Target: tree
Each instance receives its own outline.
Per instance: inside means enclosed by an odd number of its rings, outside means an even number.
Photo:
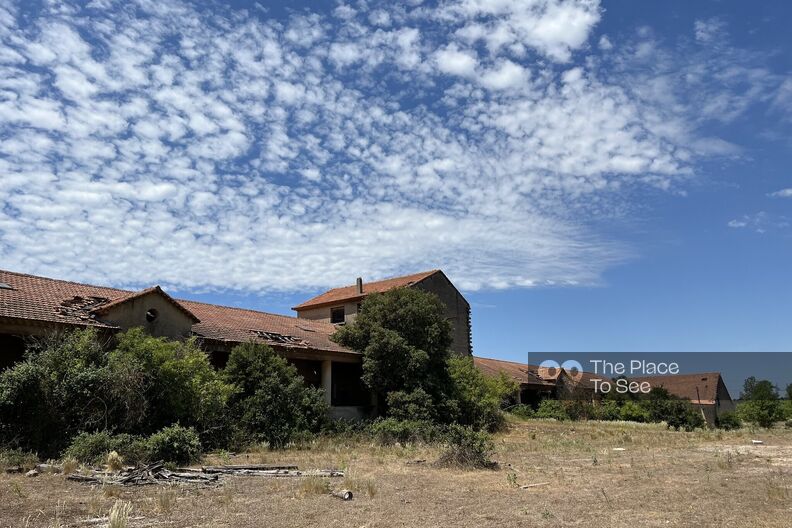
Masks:
[[[782,418],[782,412],[776,387],[768,380],[757,381],[755,377],[751,377],[745,380],[743,393],[741,395],[741,400],[743,400],[738,409],[741,418],[746,421],[753,422],[762,427],[769,427]]]
[[[441,405],[446,399],[450,384],[447,367],[452,340],[451,325],[445,316],[445,307],[436,295],[411,288],[398,288],[382,293],[373,293],[366,298],[354,323],[340,328],[332,337],[339,343],[363,354],[363,382],[377,395],[380,414],[387,411],[388,393],[402,391],[408,394],[420,389],[430,397],[435,405]]]
[[[787,400],[792,400],[792,383],[791,383],[787,385],[786,390],[786,396]]]
[[[224,372],[227,381],[235,386],[236,390],[230,400],[230,411],[249,440],[269,442],[273,446],[278,447],[290,442],[299,432],[317,432],[321,426],[327,411],[322,390],[306,385],[294,366],[278,355],[267,345],[247,343],[235,347],[231,352]]]

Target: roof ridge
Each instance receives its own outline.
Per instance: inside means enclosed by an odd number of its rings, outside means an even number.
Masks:
[[[134,290],[122,289],[109,286],[100,286],[93,284],[49,277],[42,276],[8,270],[0,269],[0,273],[6,273],[22,277],[26,277],[36,279],[41,279],[80,286],[118,291],[118,292],[133,293],[136,291]]]
[[[441,271],[440,269],[433,269],[420,272],[411,273],[389,277],[384,278],[366,282],[364,282],[364,286],[367,284],[371,284],[410,277],[420,275],[430,275],[435,273]],[[328,289],[325,293],[333,291],[356,286],[357,284],[353,283]]]

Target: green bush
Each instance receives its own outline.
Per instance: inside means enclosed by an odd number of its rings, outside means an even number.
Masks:
[[[651,421],[649,413],[644,407],[633,401],[626,401],[622,406],[620,410],[620,419],[625,421],[642,422],[647,422]]]
[[[173,425],[153,434],[147,439],[146,444],[149,460],[156,461],[160,460],[179,465],[183,465],[200,460],[202,450],[199,437],[193,428],[186,428],[179,425]]]
[[[754,377],[750,377],[745,380],[744,387],[741,397],[744,401],[739,404],[737,410],[738,414],[742,420],[753,423],[761,427],[772,427],[775,422],[784,419],[784,410],[779,399],[776,387],[769,380],[758,380]]]
[[[598,420],[609,421],[613,421],[621,419],[620,408],[617,402],[613,400],[604,400],[595,405],[594,410],[594,418]]]
[[[91,329],[48,337],[34,343],[27,349],[26,360],[0,373],[0,444],[35,452],[44,457],[55,457],[79,431],[96,429],[108,421],[108,410],[106,390],[108,379],[103,348],[99,343],[96,332]]]
[[[327,409],[323,391],[306,385],[294,366],[278,355],[269,346],[247,343],[236,347],[232,350],[225,370],[225,379],[236,388],[230,399],[230,412],[246,438],[253,442],[267,442],[274,447],[281,447],[294,439],[297,434],[305,432],[319,432],[326,419]]]
[[[563,404],[561,401],[553,399],[545,399],[541,401],[535,414],[535,418],[555,419],[561,421],[570,419]]]
[[[475,366],[472,357],[453,357],[447,361],[452,390],[449,398],[457,410],[457,417],[450,416],[451,420],[478,429],[493,432],[502,428],[505,422],[501,408],[518,392],[516,383],[502,375],[497,377],[487,377]]]
[[[377,419],[369,425],[369,432],[378,443],[385,445],[415,443],[428,443],[436,441],[442,437],[442,433],[436,425],[431,422],[426,421],[404,420],[398,420],[394,418]]]
[[[717,427],[726,430],[735,430],[740,428],[742,424],[740,419],[735,412],[726,412],[717,417]]]
[[[99,465],[103,464],[109,452],[115,451],[121,455],[125,464],[134,465],[145,463],[148,459],[148,448],[144,439],[138,436],[127,434],[112,435],[105,431],[93,433],[81,433],[74,438],[68,448],[63,452],[62,457],[73,457],[80,462],[91,465]]]
[[[788,420],[792,420],[792,400],[784,400],[780,402],[782,419]]]
[[[34,453],[26,452],[20,449],[2,449],[0,452],[0,471],[3,471],[8,468],[13,467],[20,467],[26,471],[36,466],[39,462],[38,456]]]
[[[121,430],[148,434],[175,423],[195,427],[208,447],[213,447],[225,441],[223,433],[229,429],[227,419],[226,404],[234,391],[234,387],[223,380],[221,373],[214,371],[205,352],[200,349],[194,340],[172,341],[147,335],[138,327],[119,335],[117,346],[108,354],[108,366],[111,382],[109,386],[116,412],[113,422]]]
[[[511,414],[520,418],[526,419],[533,418],[535,414],[533,409],[529,405],[523,404],[518,404],[509,408],[508,410]]]
[[[390,392],[387,396],[388,416],[398,420],[423,421],[436,421],[435,408],[431,396],[422,389],[418,388],[411,392],[401,391],[396,391]]]
[[[477,431],[472,428],[452,423],[447,429],[445,435],[445,448],[438,461],[439,465],[474,469],[485,468],[493,468],[496,464],[490,460],[494,450],[494,445],[489,434],[482,431]]]

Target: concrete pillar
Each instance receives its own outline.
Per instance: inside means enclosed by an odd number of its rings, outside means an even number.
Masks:
[[[325,395],[325,400],[328,405],[332,405],[332,364],[331,360],[322,360],[321,376],[322,388],[324,389]]]

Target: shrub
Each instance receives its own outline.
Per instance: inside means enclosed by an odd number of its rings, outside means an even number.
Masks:
[[[68,444],[69,439],[80,431],[95,429],[107,421],[107,412],[105,388],[107,384],[107,371],[104,364],[104,351],[94,330],[84,330],[52,336],[35,342],[28,348],[26,360],[0,373],[0,444],[34,451],[45,457],[55,457],[60,450]]]
[[[599,420],[610,421],[618,420],[621,418],[620,409],[617,402],[613,400],[605,400],[594,406],[594,418]]]
[[[438,440],[442,435],[437,426],[430,422],[425,421],[405,420],[398,420],[394,418],[386,418],[373,421],[369,427],[370,433],[378,443],[389,445],[397,443],[405,444],[408,443],[428,443]]]
[[[418,388],[411,392],[401,391],[396,391],[390,392],[387,396],[388,412],[388,416],[398,420],[425,421],[435,421],[435,410],[431,396],[422,389]]]
[[[490,460],[494,447],[490,435],[482,431],[477,431],[472,428],[452,423],[447,429],[445,436],[445,448],[438,461],[439,465],[474,469],[495,467],[495,463]]]
[[[561,421],[569,419],[564,405],[561,401],[553,399],[543,399],[540,403],[535,415],[538,418],[555,419]]]
[[[115,412],[114,423],[122,430],[151,433],[174,423],[195,427],[199,431],[208,445],[214,446],[216,442],[225,440],[221,433],[228,430],[226,403],[234,390],[211,365],[207,355],[199,348],[194,340],[172,341],[147,335],[142,329],[136,328],[119,335],[117,346],[109,353],[108,362],[109,375],[112,382],[109,387],[113,399]]]
[[[511,399],[517,391],[516,383],[502,375],[497,377],[487,377],[475,366],[472,357],[453,357],[447,362],[451,385],[450,400],[457,410],[457,417],[449,416],[451,422],[454,418],[460,423],[474,428],[492,432],[502,428],[505,422],[501,407]]]
[[[785,400],[780,403],[782,419],[788,420],[792,420],[792,400]]]
[[[108,454],[114,451],[118,453],[127,464],[138,464],[148,460],[148,449],[144,440],[140,437],[127,434],[112,435],[108,432],[102,431],[95,433],[81,433],[74,438],[70,446],[63,452],[63,456],[75,459],[82,463],[93,465],[99,465],[106,461]]]
[[[525,419],[533,418],[535,414],[533,409],[529,405],[523,404],[518,404],[509,408],[508,411],[513,415]]]
[[[735,412],[726,412],[717,417],[717,426],[722,429],[727,430],[732,430],[739,429],[742,424],[740,419]]]
[[[267,442],[274,447],[280,447],[291,441],[300,432],[318,432],[324,423],[327,409],[322,390],[305,385],[296,368],[265,345],[249,343],[235,347],[231,352],[225,371],[226,380],[236,388],[230,399],[230,412],[247,438],[255,442]]]
[[[20,467],[26,470],[32,469],[34,467],[38,464],[39,460],[36,454],[24,451],[20,449],[7,449],[3,450],[0,450],[0,472],[10,467]]]
[[[649,412],[639,404],[633,401],[626,401],[622,406],[620,410],[620,419],[625,421],[642,422],[650,422],[650,417]]]
[[[737,411],[738,416],[744,421],[753,423],[761,427],[770,427],[777,421],[782,419],[781,407],[777,400],[761,399],[763,400],[749,400],[738,404]]]
[[[198,435],[193,428],[186,428],[179,425],[174,425],[163,429],[149,437],[146,443],[150,460],[161,460],[179,465],[184,465],[199,460],[202,452],[201,444]]]

